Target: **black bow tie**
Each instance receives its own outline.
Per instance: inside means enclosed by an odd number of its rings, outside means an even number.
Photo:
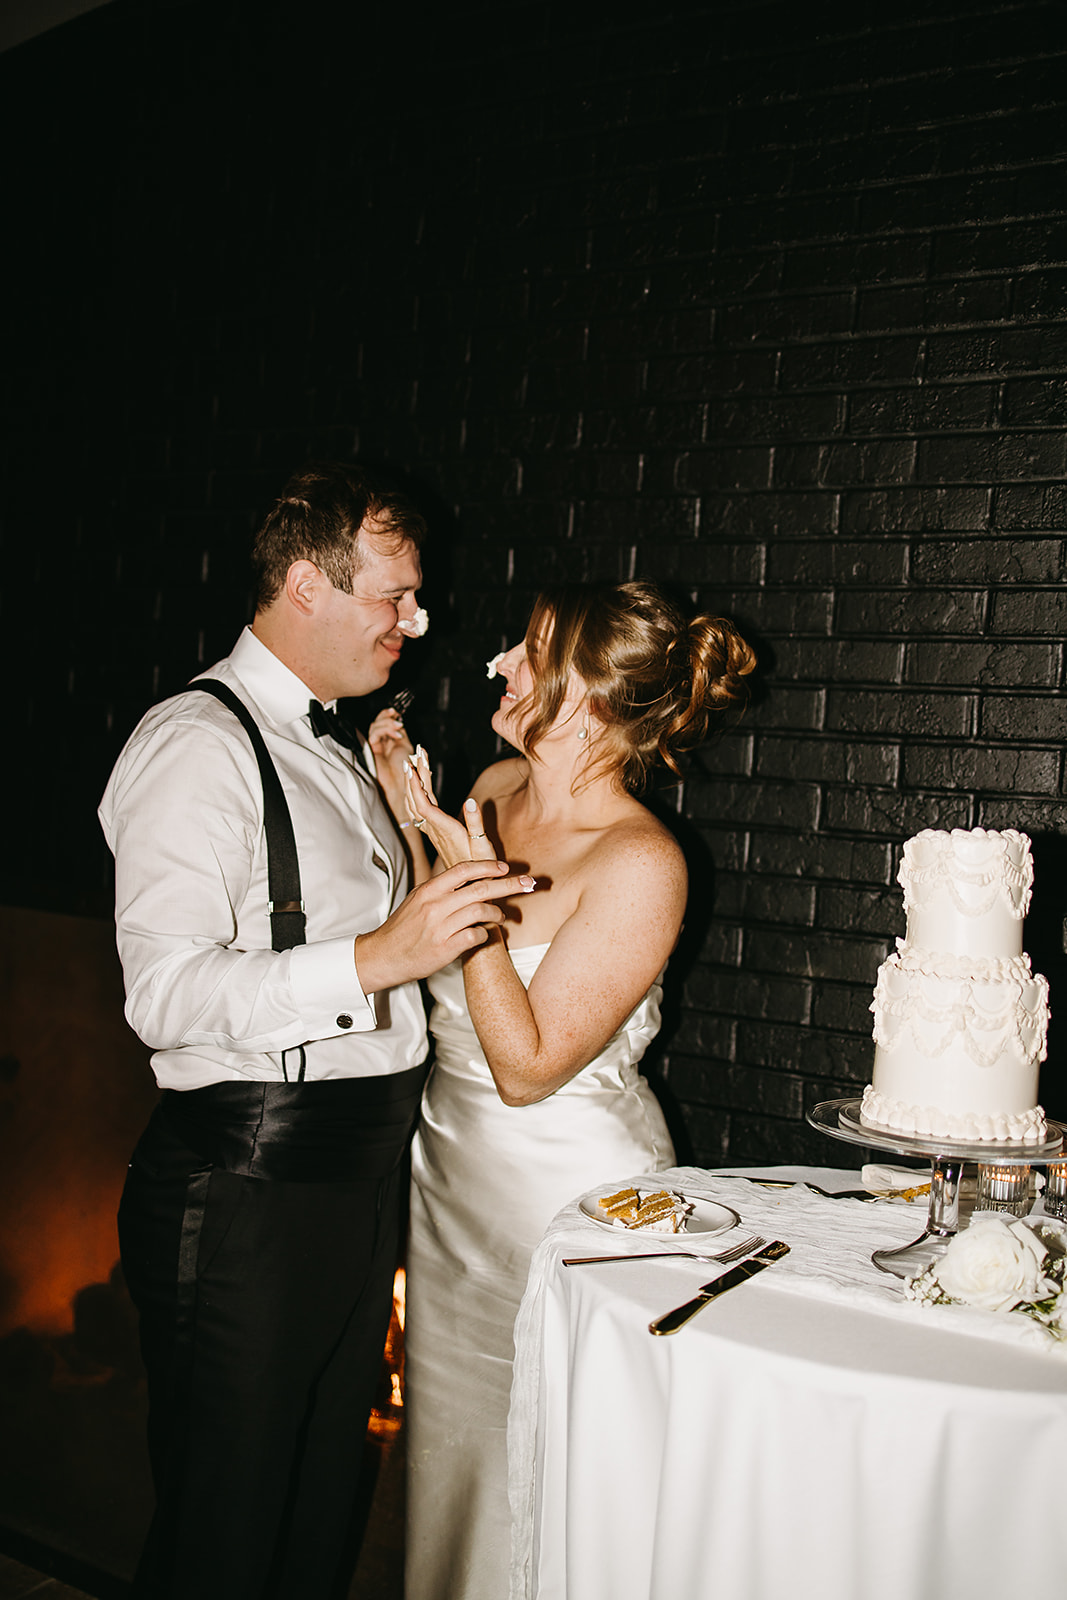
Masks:
[[[318,700],[312,699],[309,705],[309,717],[314,734],[318,738],[328,735],[338,744],[353,751],[359,761],[363,764],[362,737],[336,710],[327,710]]]

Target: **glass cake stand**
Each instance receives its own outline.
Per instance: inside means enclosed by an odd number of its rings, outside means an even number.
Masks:
[[[957,1141],[946,1138],[932,1140],[899,1134],[860,1122],[860,1098],[846,1098],[820,1103],[806,1113],[806,1121],[817,1130],[846,1142],[893,1154],[928,1157],[931,1161],[929,1210],[924,1232],[908,1246],[873,1251],[871,1259],[879,1269],[903,1277],[912,1276],[943,1253],[958,1228],[959,1188],[964,1162],[1001,1166],[1038,1165],[1060,1154],[1064,1146],[1065,1125],[1047,1119],[1048,1138],[1040,1143],[1025,1144]]]

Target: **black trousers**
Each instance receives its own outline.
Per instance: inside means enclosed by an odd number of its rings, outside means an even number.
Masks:
[[[233,1085],[164,1096],[134,1154],[118,1216],[123,1270],[140,1318],[141,1345],[149,1383],[149,1449],[158,1502],[133,1591],[148,1600],[329,1600],[344,1590],[343,1563],[358,1483],[367,1419],[379,1373],[399,1246],[399,1210],[406,1177],[405,1154],[423,1077],[418,1069],[395,1078],[295,1086]],[[299,1178],[253,1175],[258,1167],[302,1172]],[[258,1099],[280,1091],[285,1103],[264,1113]],[[331,1127],[344,1123],[343,1143],[331,1152]],[[373,1103],[365,1120],[358,1103],[367,1092]],[[356,1128],[367,1121],[362,1158]],[[339,1092],[348,1112],[337,1118]],[[309,1125],[315,1160],[307,1159]]]

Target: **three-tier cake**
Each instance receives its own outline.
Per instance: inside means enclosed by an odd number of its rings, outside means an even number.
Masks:
[[[927,830],[906,842],[899,875],[907,918],[906,936],[879,969],[873,1000],[875,1054],[873,1079],[862,1097],[861,1122],[899,1134],[974,1142],[1040,1143],[1046,1136],[1045,1117],[1037,1101],[1039,1067],[1045,1056],[1049,1010],[1047,979],[1033,972],[1022,946],[1023,921],[1031,899],[1033,868],[1029,837],[1015,830]]]

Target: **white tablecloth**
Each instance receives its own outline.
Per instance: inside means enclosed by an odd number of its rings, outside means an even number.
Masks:
[[[906,1303],[898,1280],[872,1267],[870,1250],[909,1242],[922,1231],[926,1207],[823,1199],[806,1189],[772,1191],[696,1169],[678,1169],[655,1180],[729,1204],[741,1213],[743,1230],[790,1242],[791,1256],[705,1310],[673,1337],[654,1338],[646,1325],[724,1268],[675,1260],[562,1268],[561,1255],[647,1247],[583,1220],[575,1203],[554,1220],[535,1258],[519,1322],[509,1445],[515,1536],[512,1600],[874,1600],[1007,1600],[1027,1588],[1067,1593],[1060,1537],[1067,1463],[1067,1361],[1027,1319]],[[827,1187],[855,1187],[859,1173],[805,1168]]]

